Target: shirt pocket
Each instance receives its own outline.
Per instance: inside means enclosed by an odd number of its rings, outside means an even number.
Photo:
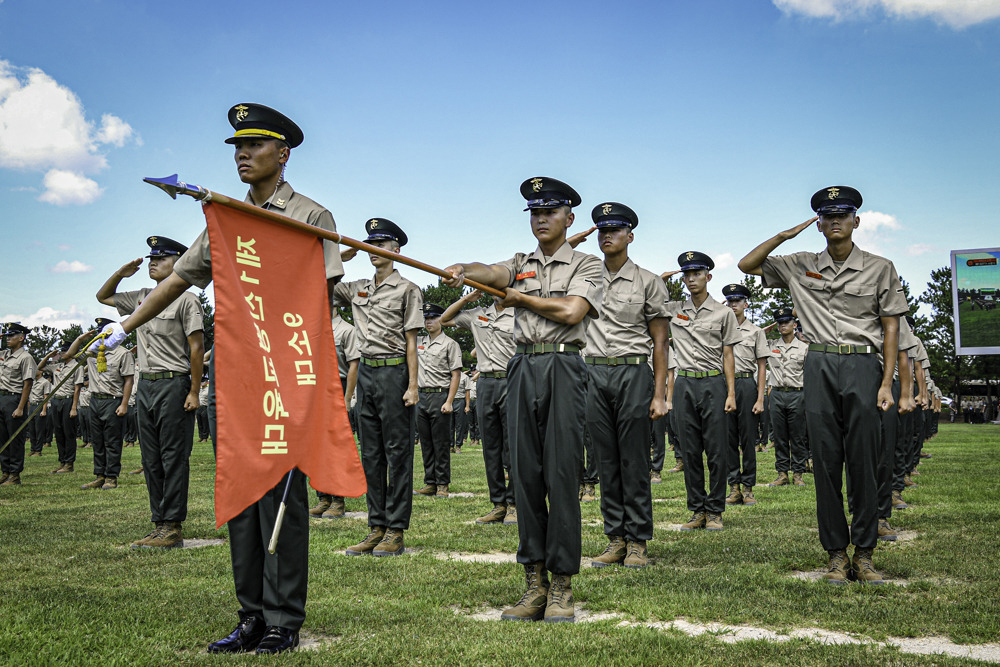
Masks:
[[[537,278],[531,277],[533,278],[523,278],[515,283],[515,289],[525,294],[535,296],[539,296],[542,289],[541,281]]]
[[[549,281],[548,292],[548,297],[562,297],[566,296],[570,285],[570,275],[563,276],[553,275]]]
[[[843,290],[845,311],[846,315],[853,318],[874,318],[878,316],[876,295],[878,287],[874,284],[862,283],[857,283],[844,286]]]
[[[829,293],[829,283],[824,280],[807,277],[800,277],[798,280],[799,284],[812,292],[812,293],[825,292]],[[817,294],[817,298],[821,298]]]

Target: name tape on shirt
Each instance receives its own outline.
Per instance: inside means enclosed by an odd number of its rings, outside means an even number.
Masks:
[[[520,280],[528,278],[532,278],[536,277],[536,271],[530,271],[528,272],[518,273],[516,276],[516,280]]]
[[[683,320],[688,321],[691,319],[687,316],[682,314],[680,314],[676,315],[677,318]]]
[[[813,272],[807,271],[805,275],[808,277],[818,279],[823,279],[823,275]]]
[[[779,349],[774,349],[773,348],[772,353],[781,355],[781,350]]]
[[[364,298],[369,296],[367,291],[358,291],[356,296]]]
[[[481,315],[477,317],[479,318],[478,319],[484,322],[488,322],[490,321],[489,318]]]

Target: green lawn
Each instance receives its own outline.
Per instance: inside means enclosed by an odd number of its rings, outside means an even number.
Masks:
[[[1000,554],[999,430],[990,426],[941,424],[941,433],[926,448],[934,455],[920,466],[919,487],[905,492],[912,509],[895,513],[893,525],[918,537],[877,549],[876,564],[887,578],[907,581],[907,586],[838,587],[794,578],[793,571],[815,571],[827,562],[816,529],[813,486],[771,489],[762,485],[774,478],[773,454],[759,454],[758,505],[727,510],[723,533],[680,533],[668,528],[687,519],[681,476],[664,474],[664,484],[654,486],[656,534],[650,545],[651,567],[641,571],[585,568],[573,581],[578,608],[621,615],[613,620],[563,625],[499,623],[472,619],[466,614],[513,603],[523,591],[521,566],[439,560],[434,554],[514,552],[517,542],[516,526],[473,526],[472,519],[488,510],[481,452],[470,447],[453,457],[453,492],[474,492],[476,498],[416,499],[406,543],[412,553],[400,558],[346,557],[342,550],[368,533],[361,519],[313,520],[311,538],[310,584],[304,635],[321,640],[320,648],[270,659],[293,664],[658,664],[972,664],[965,660],[910,655],[866,646],[826,646],[809,641],[724,643],[709,634],[694,639],[674,630],[618,627],[620,620],[716,622],[764,627],[783,632],[806,626],[853,633],[873,638],[941,636],[960,643],[996,642],[1000,636]],[[129,550],[128,543],[148,532],[148,504],[142,478],[124,475],[117,491],[80,491],[79,485],[90,480],[91,450],[81,449],[74,475],[48,475],[57,462],[52,448],[41,458],[28,458],[21,488],[0,488],[0,664],[250,664],[261,658],[208,656],[205,645],[233,629],[237,610],[226,546],[158,552]],[[185,538],[225,537],[214,529],[212,506],[214,462],[209,444],[194,445],[190,515]],[[596,556],[605,546],[598,503],[584,504],[583,555]],[[125,449],[125,471],[138,467],[139,449]],[[364,511],[364,499],[348,499],[348,511]],[[418,450],[414,482],[423,482]]]
[[[1000,326],[1000,307],[988,311],[980,309],[972,310],[972,303],[964,302],[959,305],[959,314],[961,329],[961,346],[966,347],[983,347],[996,346],[998,342],[997,330]]]

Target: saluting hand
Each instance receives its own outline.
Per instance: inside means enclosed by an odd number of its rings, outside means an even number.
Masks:
[[[346,247],[340,250],[340,254],[341,260],[345,262],[349,261],[355,257],[359,251],[355,248],[351,247]]]
[[[598,229],[595,225],[586,230],[573,235],[568,238],[567,241],[574,249],[583,242],[585,242],[588,236]]]
[[[667,271],[662,273],[660,277],[661,277],[661,279],[665,280],[679,273],[681,273],[681,270],[675,270],[671,271]]]
[[[819,219],[819,216],[815,216],[794,227],[785,231],[780,234],[783,240],[787,240],[795,237],[800,233]]]
[[[120,277],[125,278],[132,276],[136,274],[144,259],[140,257],[123,265],[117,272]]]
[[[473,289],[469,294],[465,295],[464,299],[469,303],[473,303],[479,300],[483,296],[483,292],[478,289]]]

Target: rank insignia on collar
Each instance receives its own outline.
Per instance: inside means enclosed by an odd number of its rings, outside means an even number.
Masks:
[[[244,105],[238,105],[236,108],[237,112],[236,117],[237,122],[242,122],[247,117],[248,113],[248,108]]]
[[[539,192],[543,185],[543,181],[540,177],[531,179],[532,187],[534,192]]]
[[[607,203],[602,206],[602,212],[605,216],[606,215],[610,214],[612,209],[612,205]]]
[[[830,187],[832,188],[828,188],[828,199],[834,200],[839,197],[839,188],[835,187]]]
[[[280,198],[275,201],[275,205],[283,207],[285,206],[285,200]]]

